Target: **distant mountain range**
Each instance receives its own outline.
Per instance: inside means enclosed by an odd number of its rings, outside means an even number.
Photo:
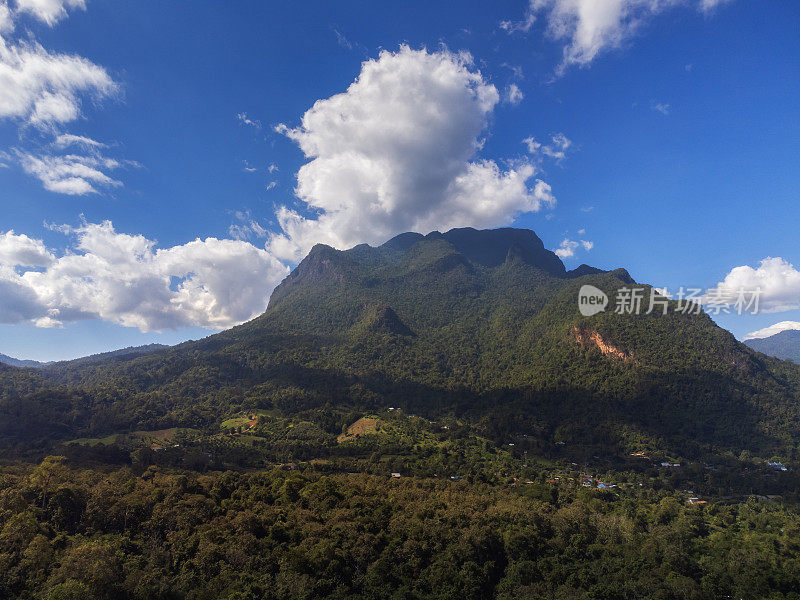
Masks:
[[[52,362],[43,362],[32,360],[17,359],[13,357],[0,353],[0,363],[16,367],[39,368],[59,364],[63,364],[78,365],[97,361],[101,361],[115,357],[139,355],[169,347],[161,344],[149,344],[140,346],[128,347],[112,351],[96,354],[67,361]]]
[[[33,360],[27,360],[17,359],[13,357],[0,353],[0,363],[12,366],[19,367],[39,367],[43,366],[49,363],[45,363]]]
[[[800,364],[800,331],[796,330],[786,330],[769,337],[765,338],[746,340],[744,343],[753,349],[764,354],[786,360],[790,360],[796,363]]]

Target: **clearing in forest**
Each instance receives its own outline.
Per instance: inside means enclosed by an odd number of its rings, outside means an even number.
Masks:
[[[353,439],[361,435],[375,434],[380,433],[382,421],[375,417],[362,417],[348,427],[347,432],[338,436],[338,441],[341,442]]]

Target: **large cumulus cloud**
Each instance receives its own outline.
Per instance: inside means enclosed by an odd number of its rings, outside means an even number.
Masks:
[[[519,213],[539,210],[543,204],[552,205],[555,200],[548,183],[533,180],[537,168],[527,160],[512,161],[503,168],[494,161],[476,159],[490,116],[501,98],[496,88],[471,66],[471,57],[444,50],[433,52],[402,47],[396,52],[385,51],[362,64],[361,73],[345,92],[317,101],[303,116],[299,127],[278,126],[277,130],[296,142],[309,160],[298,172],[296,192],[301,208],[281,207],[277,215],[282,231],[272,236],[269,248],[279,257],[294,261],[318,241],[345,248],[361,242],[378,243],[397,233],[410,230],[425,231],[462,226],[493,227],[510,223]]]
[[[0,235],[0,323],[15,323],[32,321],[41,326],[53,326],[68,321],[96,318],[146,331],[187,326],[200,326],[217,329],[225,328],[250,319],[263,311],[271,291],[289,270],[264,250],[243,241],[209,238],[159,250],[154,241],[141,236],[116,232],[111,222],[97,224],[86,223],[77,228],[64,230],[77,241],[70,250],[57,258],[42,242],[13,232]]]

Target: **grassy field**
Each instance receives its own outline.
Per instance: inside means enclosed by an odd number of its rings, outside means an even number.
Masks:
[[[337,439],[340,443],[357,438],[362,435],[374,435],[385,430],[385,423],[377,417],[373,416],[359,418],[356,422],[349,426],[346,432],[341,434]]]
[[[199,430],[188,428],[170,428],[166,429],[113,434],[102,438],[78,438],[67,443],[91,446],[116,444],[122,447],[139,447],[148,446],[154,449],[161,448],[174,444],[179,439],[200,434]]]
[[[226,420],[221,423],[221,427],[225,430],[229,430],[236,429],[240,427],[245,428],[249,428],[255,424],[256,420],[249,415],[245,416],[234,417]]]

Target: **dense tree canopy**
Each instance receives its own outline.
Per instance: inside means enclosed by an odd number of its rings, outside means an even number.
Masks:
[[[143,471],[74,469],[52,456],[34,468],[6,467],[0,473],[0,597],[35,598],[142,598],[244,599],[367,598],[515,599],[524,598],[800,598],[800,515],[778,504],[752,499],[742,503],[688,506],[672,493],[648,491],[624,496],[592,491],[564,492],[547,501],[529,497],[528,488],[507,488],[465,481],[349,475],[324,476],[276,470],[248,474],[228,471],[199,474],[150,468]]]

